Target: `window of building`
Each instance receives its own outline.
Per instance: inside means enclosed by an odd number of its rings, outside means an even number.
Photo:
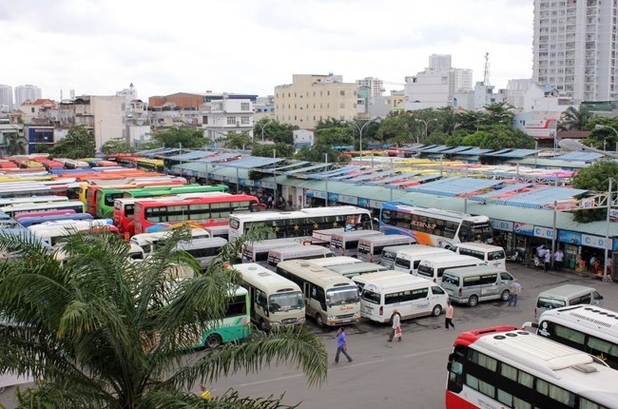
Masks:
[[[236,118],[234,117],[228,117],[226,118],[227,120],[227,125],[235,125],[236,123]]]
[[[241,117],[241,124],[244,125],[249,125],[250,123],[250,118],[248,116],[245,116]]]
[[[250,104],[248,102],[245,102],[241,103],[241,110],[244,111],[248,111],[250,108]]]
[[[340,90],[340,96],[345,96],[345,90]]]

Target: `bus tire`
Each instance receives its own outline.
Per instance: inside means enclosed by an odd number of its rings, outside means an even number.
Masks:
[[[432,315],[435,317],[439,316],[442,312],[442,306],[439,304],[437,304],[432,310]]]
[[[321,314],[316,314],[315,319],[316,319],[316,323],[320,328],[324,328],[324,323]]]
[[[478,303],[478,297],[475,295],[471,295],[468,300],[468,306],[473,307],[475,307]]]
[[[507,288],[507,290],[504,290],[501,295],[501,300],[504,301],[508,301],[510,298],[510,292]]]
[[[210,334],[206,339],[206,347],[213,349],[221,345],[222,341],[221,337],[217,334]]]
[[[268,328],[269,329],[264,319],[260,319],[259,324],[259,329],[264,332],[268,332]]]

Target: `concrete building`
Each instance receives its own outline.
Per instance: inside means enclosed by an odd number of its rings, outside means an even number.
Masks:
[[[205,132],[205,137],[215,141],[226,137],[229,132],[245,133],[252,135],[254,124],[254,115],[253,102],[249,99],[223,99],[210,102],[203,107],[201,112],[202,120],[202,127]]]
[[[616,57],[618,50],[618,38],[616,34],[616,17],[618,13],[618,6],[615,1],[589,0],[585,1],[567,0],[560,1],[550,0],[534,0],[533,57],[533,80],[538,83],[549,85],[578,101],[606,101],[615,100],[618,96],[618,61]]]
[[[350,121],[356,118],[358,114],[357,109],[358,85],[354,83],[344,83],[342,76],[330,74],[326,75],[314,75],[294,74],[292,84],[280,85],[275,87],[275,119],[280,122],[298,126],[303,129],[313,129],[319,121],[331,118],[343,121]]]
[[[13,91],[12,87],[8,85],[0,84],[0,112],[10,112],[13,108]]]
[[[138,95],[137,90],[134,86],[132,82],[128,88],[116,92],[116,96],[121,96],[125,98],[125,106],[128,110],[131,106],[132,101],[134,101],[138,99]]]
[[[356,80],[356,84],[357,84],[359,88],[368,88],[368,95],[370,98],[375,97],[379,97],[383,95],[384,90],[383,81],[379,79],[371,77],[367,77],[360,80]]]
[[[42,98],[42,93],[40,88],[36,86],[29,84],[25,84],[27,85],[22,85],[15,87],[15,106],[21,106],[22,103],[27,100],[34,100]]]

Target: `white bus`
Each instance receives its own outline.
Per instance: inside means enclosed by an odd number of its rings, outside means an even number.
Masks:
[[[455,245],[451,250],[458,254],[472,256],[484,261],[487,265],[502,269],[506,269],[506,255],[504,250],[502,247],[485,243],[468,242]]]
[[[259,263],[264,265],[267,264],[268,256],[269,251],[283,247],[296,246],[302,244],[297,240],[299,239],[288,238],[284,239],[275,239],[252,242],[247,242],[243,245],[242,254],[242,263]]]
[[[458,243],[475,241],[493,243],[493,236],[489,218],[485,216],[474,216],[469,214],[434,208],[425,208],[398,202],[387,202],[382,205],[380,216],[380,230],[387,234],[404,234],[413,237],[417,243],[436,247],[449,248]]]
[[[618,408],[618,372],[588,354],[511,326],[500,326],[461,333],[455,340],[452,352],[448,357],[445,409],[478,408],[504,408],[599,409]]]
[[[347,264],[343,264],[326,266],[326,268],[337,273],[349,278],[365,274],[389,270],[387,268],[382,266],[378,264],[365,262],[359,262],[361,263]]]
[[[312,236],[311,240],[312,244],[322,245],[329,246],[331,241],[332,235],[337,233],[341,233],[345,231],[344,227],[340,227],[336,228],[316,230],[312,231]]]
[[[202,270],[206,270],[211,262],[219,253],[222,247],[229,243],[224,238],[218,237],[212,238],[204,238],[194,239],[189,242],[180,241],[176,247],[181,250],[183,250],[195,258],[199,263]]]
[[[69,200],[67,196],[51,195],[41,195],[39,196],[16,197],[4,198],[0,198],[0,207],[17,204],[26,203],[40,203],[61,202],[65,202]]]
[[[166,231],[155,232],[149,233],[142,233],[132,236],[129,241],[142,248],[144,256],[148,256],[153,250],[153,246],[159,242],[174,233],[171,229]],[[192,239],[210,238],[211,237],[209,232],[202,228],[191,228],[191,233]]]
[[[361,295],[361,316],[375,322],[384,323],[391,322],[396,310],[402,320],[429,315],[438,316],[446,309],[448,298],[446,291],[432,281],[398,272],[401,275],[387,276],[381,272],[365,274],[359,277],[355,277],[353,281],[364,283]]]
[[[305,260],[289,260],[278,263],[276,273],[296,283],[302,289],[305,299],[306,315],[315,319],[319,327],[352,324],[360,320],[360,298],[358,288],[353,281],[323,267],[313,266]]]
[[[109,219],[94,219],[90,220],[68,220],[47,222],[30,226],[27,228],[33,236],[37,237],[43,242],[53,247],[57,245],[61,238],[71,235],[73,232],[78,231],[82,232],[93,229],[97,229],[100,231],[117,231]]]
[[[249,291],[252,302],[251,317],[253,322],[262,330],[269,330],[280,327],[299,325],[305,323],[305,309],[304,298],[300,288],[297,284],[255,263],[233,264],[232,269],[241,272],[244,287]]]
[[[331,257],[316,259],[311,259],[311,263],[319,266],[329,268],[330,266],[347,265],[360,263],[364,263],[358,259],[353,257],[343,256],[335,256]]]
[[[415,248],[416,247],[426,247],[422,245],[413,244],[409,245],[403,245],[389,246],[382,249],[382,251],[379,264],[390,269],[394,268],[396,258],[399,251],[401,251]]]
[[[269,251],[267,261],[267,267],[275,270],[276,266],[282,261],[299,259],[300,260],[306,260],[329,257],[333,257],[332,251],[322,246],[314,245],[296,245],[294,246],[287,246],[273,249]]]
[[[423,245],[414,245],[409,248],[400,250],[396,255],[393,268],[396,270],[416,275],[420,262],[424,259],[429,258],[433,259],[444,256],[452,256],[454,253],[446,249],[439,248]]]
[[[270,233],[264,239],[299,237],[310,242],[313,230],[318,230],[352,226],[356,229],[373,230],[371,214],[370,210],[352,206],[334,206],[332,207],[309,208],[296,211],[284,212],[261,212],[230,214],[229,219],[229,237],[232,242],[238,237],[245,234],[253,227],[270,227]]]
[[[398,234],[392,234],[382,235],[384,234],[377,236],[372,236],[361,238],[358,243],[358,248],[357,257],[363,261],[370,262],[379,263],[383,248],[398,245],[409,245],[415,243],[413,238],[409,236]]]
[[[618,369],[618,312],[591,305],[575,305],[543,311],[537,323],[528,322],[523,324],[523,328],[533,328],[537,334],[593,355],[597,357],[614,369]]]
[[[472,266],[477,266],[485,263],[475,257],[452,254],[448,256],[434,257],[426,258],[420,262],[417,271],[415,275],[431,280],[440,285],[442,281],[443,273],[449,269]]]
[[[353,231],[348,231],[332,234],[330,244],[330,248],[336,256],[348,256],[353,257],[357,255],[358,251],[358,243],[361,238],[377,236],[384,236],[384,234],[378,231],[372,230],[355,230]]]
[[[85,213],[85,207],[84,203],[78,200],[68,200],[66,201],[60,201],[40,203],[19,203],[6,205],[0,207],[0,211],[3,212],[11,217],[15,217],[17,215],[25,213],[55,210],[73,210],[77,213]]]

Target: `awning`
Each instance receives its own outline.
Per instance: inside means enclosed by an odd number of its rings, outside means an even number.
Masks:
[[[530,208],[541,208],[546,205],[549,205],[562,200],[569,199],[587,192],[587,190],[569,188],[555,187],[546,187],[519,194],[503,200],[497,200],[493,203],[504,205],[516,206]]]
[[[168,160],[186,161],[193,160],[201,158],[206,157],[217,155],[217,153],[216,152],[206,151],[192,151],[185,153],[167,157]]]
[[[224,166],[235,167],[243,169],[250,169],[259,168],[265,166],[271,165],[285,161],[287,159],[281,158],[273,158],[252,156],[248,156],[232,162],[219,164],[220,166]]]
[[[591,152],[569,152],[569,153],[552,158],[552,159],[559,160],[571,161],[590,162],[602,158],[603,156],[602,154]]]
[[[193,161],[195,163],[209,163],[225,161],[232,159],[237,158],[241,155],[237,153],[222,153],[224,154],[219,154],[215,156],[206,157]]]
[[[322,169],[329,166],[333,166],[331,164],[323,163],[322,164],[318,164],[288,171],[284,173],[286,176],[290,176],[294,175],[297,177],[296,175],[300,173],[306,173],[313,170]]]
[[[406,188],[406,191],[434,194],[444,196],[463,196],[468,193],[472,193],[476,191],[498,185],[504,182],[503,181],[461,177],[448,177],[432,182]]]

